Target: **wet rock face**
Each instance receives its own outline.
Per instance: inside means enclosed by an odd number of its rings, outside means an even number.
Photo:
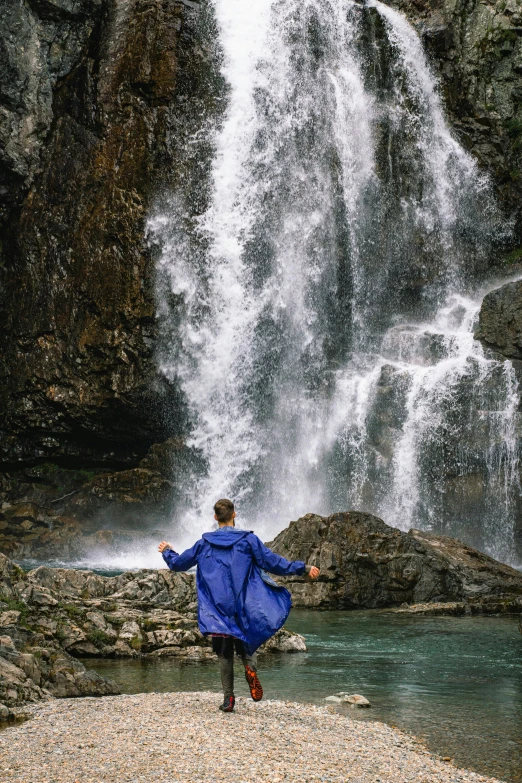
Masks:
[[[1,95],[0,102],[0,147],[2,151],[0,161],[0,225],[8,220],[12,209],[21,204],[40,164],[40,159],[53,119],[53,92],[58,82],[76,65],[86,44],[101,19],[106,3],[102,0],[31,0],[4,0],[0,3],[3,30],[1,43],[0,74]]]
[[[189,58],[198,4],[163,0],[93,0],[86,2],[63,0],[25,2],[7,3],[7,23],[0,83],[5,151],[2,164],[5,225],[2,238],[3,293],[1,327],[6,339],[0,370],[2,394],[2,460],[11,464],[57,457],[75,459],[79,463],[135,464],[151,444],[179,430],[175,400],[156,369],[153,354],[156,333],[152,255],[146,241],[145,221],[152,196],[160,188],[172,159],[166,143],[171,122],[170,104],[178,98],[178,58]],[[198,92],[194,84],[184,83],[184,90]],[[175,414],[169,419],[164,414],[165,406]]]
[[[0,474],[0,551],[10,557],[43,560],[76,560],[102,548],[108,552],[131,546],[148,545],[151,536],[160,540],[168,535],[164,525],[172,518],[174,504],[180,500],[180,488],[186,485],[186,476],[192,457],[181,439],[172,438],[153,446],[135,468],[120,471],[69,469],[48,462]]]
[[[475,334],[475,338],[480,340],[485,348],[495,352],[496,356],[504,356],[512,362],[518,384],[519,394],[522,386],[522,281],[507,284],[487,294],[482,303],[479,315],[479,321]],[[515,518],[514,537],[515,548],[518,555],[522,557],[522,515],[519,508]],[[520,412],[517,418],[517,434],[520,443]]]
[[[510,360],[513,365],[518,386],[518,394],[522,388],[522,280],[506,284],[486,295],[481,306],[478,325],[474,336],[483,343],[484,347],[490,351],[494,351],[497,358],[505,357]],[[514,541],[517,554],[522,558],[522,516],[519,502],[515,519],[514,536]],[[520,407],[516,422],[516,433],[520,444]]]
[[[522,281],[507,284],[489,293],[483,300],[479,316],[479,324],[475,336],[483,342],[486,346],[495,350],[510,359],[522,359]]]
[[[283,580],[292,592],[294,605],[315,608],[380,608],[410,604],[459,601],[470,611],[522,611],[522,574],[453,539],[415,530],[405,533],[389,526],[373,515],[356,512],[333,514],[327,518],[309,514],[290,524],[269,546],[288,559],[299,559],[320,567],[321,575],[318,582],[310,582],[301,577],[288,577]]]
[[[388,0],[389,4],[404,12],[417,28],[422,38],[431,62],[440,76],[445,103],[460,141],[470,150],[484,168],[493,174],[501,199],[506,207],[516,213],[518,222],[518,236],[522,235],[522,10],[519,0],[400,0]]]

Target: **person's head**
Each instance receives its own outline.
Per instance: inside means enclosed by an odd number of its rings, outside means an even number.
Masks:
[[[220,526],[234,524],[233,521],[236,516],[233,503],[228,499],[219,499],[214,506],[214,517]]]

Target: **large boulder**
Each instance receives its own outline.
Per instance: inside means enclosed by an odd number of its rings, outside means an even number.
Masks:
[[[391,527],[375,516],[359,512],[345,512],[326,517],[309,514],[292,523],[268,545],[278,553],[291,560],[299,559],[318,566],[321,570],[319,582],[312,582],[305,577],[289,577],[284,580],[292,592],[294,606],[331,609],[382,608],[404,604],[460,602],[474,611],[522,611],[522,573],[489,557],[454,539],[415,530],[406,533]]]
[[[493,349],[508,358],[522,360],[522,280],[503,285],[486,295],[482,303],[479,316],[479,324],[475,334],[476,338],[481,340],[486,346]]]

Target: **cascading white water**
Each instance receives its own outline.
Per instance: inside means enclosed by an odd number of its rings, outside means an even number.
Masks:
[[[163,249],[159,260],[158,307],[175,338],[160,358],[165,375],[180,386],[188,414],[188,444],[200,458],[187,487],[182,520],[192,536],[208,526],[213,501],[222,495],[234,497],[244,523],[253,524],[267,537],[304,512],[324,513],[356,507],[381,514],[389,524],[427,526],[461,535],[506,559],[511,556],[512,507],[518,459],[514,436],[516,384],[511,366],[486,357],[471,335],[478,302],[455,292],[469,286],[470,271],[487,258],[497,227],[486,183],[447,127],[435,84],[416,33],[400,14],[376,0],[364,4],[335,0],[211,0],[222,48],[221,72],[229,88],[224,119],[202,129],[214,144],[206,210],[191,214],[182,187],[150,222],[150,232]],[[485,511],[472,524],[476,506],[486,509],[502,501],[501,521],[492,526]],[[441,498],[454,490],[457,499],[446,506]],[[483,439],[472,437],[480,419]],[[443,453],[459,447],[460,457]],[[465,497],[475,492],[475,506]]]
[[[404,529],[420,525],[472,540],[500,559],[509,559],[513,552],[513,497],[518,488],[518,457],[516,433],[519,399],[518,387],[513,366],[485,356],[481,344],[472,338],[481,299],[451,294],[430,324],[390,328],[384,338],[380,380],[384,369],[389,373],[388,378],[404,408],[400,427],[394,439],[388,483],[377,508],[379,513]]]

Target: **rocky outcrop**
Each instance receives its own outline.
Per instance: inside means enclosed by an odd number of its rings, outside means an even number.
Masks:
[[[138,551],[144,547],[149,548],[152,537],[158,541],[166,537],[166,530],[149,527],[145,530],[135,530],[127,528],[116,528],[95,530],[74,518],[59,514],[51,509],[42,508],[32,503],[12,504],[0,512],[0,552],[18,560],[58,562],[76,562],[95,557],[102,551],[105,557],[110,559],[111,554],[117,555],[124,551]]]
[[[289,577],[284,580],[291,590],[295,606],[330,609],[383,608],[406,604],[460,602],[466,612],[522,612],[522,573],[491,558],[454,539],[415,530],[405,533],[389,526],[375,516],[358,512],[336,513],[327,518],[309,514],[292,523],[268,545],[278,553],[290,559],[300,559],[320,567],[321,575],[317,584],[300,577]]]
[[[19,559],[76,561],[101,548],[108,551],[130,547],[152,537],[158,540],[166,536],[165,522],[172,518],[172,509],[184,484],[190,456],[181,439],[172,438],[153,446],[135,468],[119,471],[70,469],[47,463],[10,471],[0,476],[0,552]]]
[[[177,500],[189,465],[190,456],[181,439],[171,438],[164,442],[153,446],[137,467],[122,471],[100,473],[84,484],[70,495],[60,500],[55,498],[52,505],[64,514],[86,523],[90,522],[91,526],[107,526],[107,519],[114,527],[123,524],[127,527],[143,529],[145,520],[148,529],[159,523],[164,524],[166,519],[170,519],[172,509]]]
[[[460,141],[470,150],[485,170],[492,173],[501,199],[509,211],[514,211],[518,220],[518,237],[522,238],[522,10],[519,0],[390,0],[389,4],[404,12],[418,29],[431,61],[439,75],[447,109]]]
[[[34,627],[31,623],[37,606],[44,608],[58,604],[49,593],[28,586],[28,579],[21,569],[5,557],[0,555],[0,721],[12,716],[12,709],[25,703],[55,696],[66,697],[107,695],[119,692],[115,684],[101,677],[95,672],[86,670],[85,666],[69,654],[58,641],[42,627]]]
[[[118,692],[114,684],[87,670],[77,658],[100,657],[144,657],[152,659],[171,656],[195,661],[213,659],[209,639],[201,635],[197,626],[195,580],[193,574],[177,574],[167,570],[129,572],[113,577],[100,576],[90,571],[41,567],[26,574],[6,557],[0,555],[0,719],[8,717],[8,710],[25,702],[53,696],[101,695]],[[261,653],[294,652],[306,651],[305,639],[298,634],[282,629],[261,648]]]
[[[70,542],[75,541],[81,548],[82,534],[81,526],[76,520],[61,516],[50,510],[42,508],[32,503],[21,503],[8,506],[0,513],[0,551],[4,554],[18,558],[63,557],[70,549]]]
[[[33,634],[19,634],[16,642],[10,635],[0,635],[0,721],[11,718],[13,708],[42,699],[53,697],[101,696],[120,693],[117,686],[111,681],[102,677],[92,670],[87,670],[82,663],[58,648],[49,645],[41,646]]]
[[[24,575],[19,575],[11,585],[11,601],[13,596],[25,605],[23,618],[16,619],[30,629],[54,640],[58,639],[62,648],[73,655],[131,657],[139,655],[188,655],[203,657],[209,657],[209,640],[201,635],[197,626],[195,580],[193,574],[180,574],[165,570],[145,570],[125,573],[112,577],[100,576],[91,571],[40,567]],[[296,639],[297,649],[302,649],[301,638],[286,631],[271,639],[270,651],[284,651],[292,649],[292,639]],[[17,568],[6,558],[1,558],[5,568]]]
[[[522,359],[522,281],[508,283],[488,293],[483,300],[479,316],[479,324],[475,335],[476,339],[480,339],[487,347],[497,351],[509,359]]]
[[[173,505],[177,502],[188,466],[188,453],[180,439],[171,438],[160,444],[155,444],[135,468],[119,471],[70,469],[47,463],[9,471],[0,476],[0,551],[7,555],[19,558],[52,559],[75,559],[103,546],[110,549],[111,545],[126,546],[144,536],[145,527],[149,536],[163,537],[165,521],[171,518]]]

